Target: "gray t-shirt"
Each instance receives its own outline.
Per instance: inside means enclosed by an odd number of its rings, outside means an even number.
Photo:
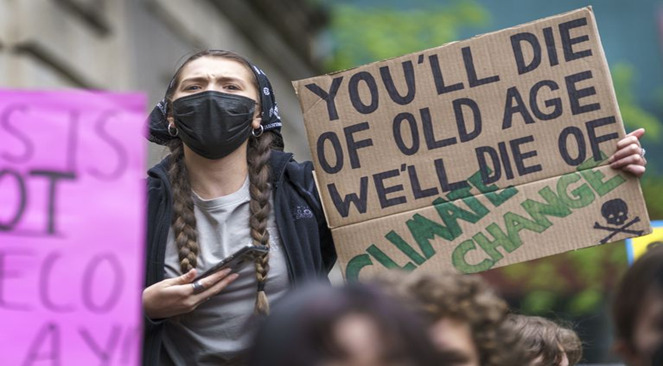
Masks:
[[[239,270],[239,277],[219,294],[199,306],[192,312],[170,318],[166,321],[161,358],[164,365],[219,365],[231,360],[248,347],[253,333],[247,327],[247,323],[253,315],[257,284],[254,265],[250,263]],[[249,223],[249,177],[238,191],[228,195],[208,200],[204,200],[194,193],[194,212],[197,223],[199,250],[197,272],[201,273],[240,248],[251,243]],[[286,262],[272,210],[268,223],[270,238],[269,270],[265,289],[270,303],[282,296],[288,288],[288,275]],[[165,258],[165,278],[173,278],[181,275],[177,251],[171,227],[168,239]]]

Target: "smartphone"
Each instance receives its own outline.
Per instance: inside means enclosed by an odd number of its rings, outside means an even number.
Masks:
[[[218,271],[229,268],[234,272],[246,264],[252,263],[256,259],[265,255],[269,252],[269,248],[266,246],[248,244],[229,256],[223,259],[211,268],[198,276],[194,281],[196,281],[206,277]]]

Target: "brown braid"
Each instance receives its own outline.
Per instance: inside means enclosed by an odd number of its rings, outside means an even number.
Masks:
[[[271,189],[269,182],[271,174],[269,162],[273,137],[272,132],[267,132],[259,137],[250,139],[248,150],[248,171],[250,187],[250,216],[249,223],[252,240],[255,245],[264,245],[269,247],[270,243],[270,236],[267,227],[269,216],[271,210],[270,201]],[[258,281],[258,293],[255,306],[255,312],[259,314],[269,314],[269,304],[264,289],[267,278],[269,254],[255,260],[256,277]]]
[[[196,267],[199,250],[197,239],[196,219],[194,213],[194,203],[192,197],[192,192],[184,159],[183,144],[180,139],[173,139],[168,147],[171,151],[171,164],[168,173],[169,179],[171,183],[173,195],[173,218],[172,225],[182,273],[186,273],[190,270]]]

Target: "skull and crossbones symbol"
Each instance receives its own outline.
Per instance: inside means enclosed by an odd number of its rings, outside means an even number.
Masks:
[[[641,236],[644,231],[632,230],[626,229],[641,220],[638,216],[628,222],[628,208],[626,202],[620,199],[614,199],[604,203],[601,208],[601,214],[606,220],[608,224],[614,227],[600,225],[597,221],[594,224],[594,229],[600,229],[610,231],[611,233],[600,241],[601,245],[607,243],[611,238],[619,233],[632,234],[639,236]]]

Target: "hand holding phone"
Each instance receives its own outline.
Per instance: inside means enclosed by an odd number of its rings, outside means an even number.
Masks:
[[[215,265],[195,278],[194,282],[226,268],[230,268],[234,272],[235,272],[244,265],[253,262],[257,259],[269,253],[269,248],[265,246],[249,244],[241,248],[234,253],[223,259]]]

